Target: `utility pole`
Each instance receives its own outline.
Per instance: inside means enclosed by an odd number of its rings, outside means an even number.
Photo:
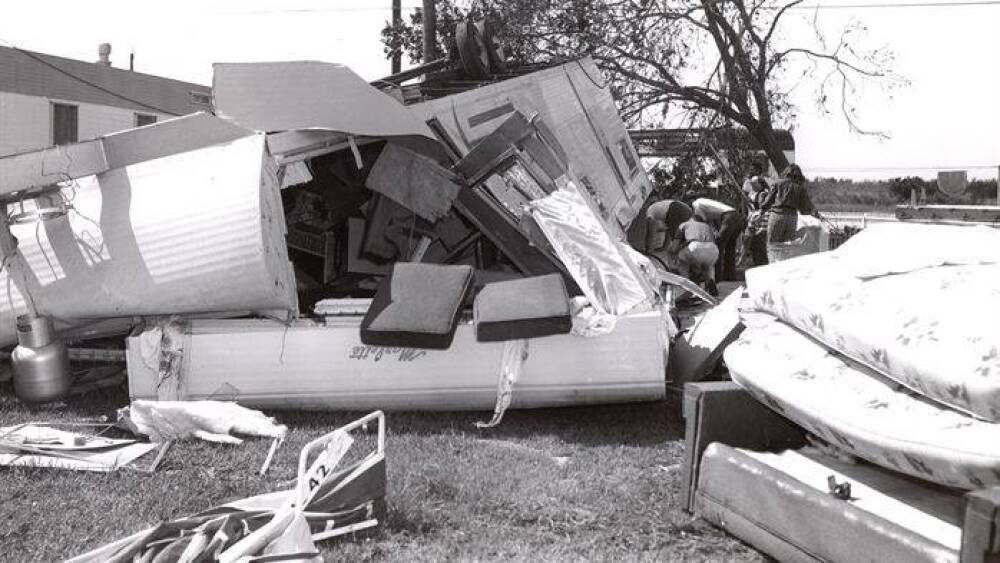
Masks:
[[[392,0],[392,24],[395,29],[399,30],[402,24],[401,4],[401,0]],[[401,47],[397,47],[397,48],[392,55],[391,66],[391,74],[396,74],[401,72]]]
[[[435,0],[423,0],[423,46],[424,62],[428,63],[437,59],[436,38],[436,13]]]

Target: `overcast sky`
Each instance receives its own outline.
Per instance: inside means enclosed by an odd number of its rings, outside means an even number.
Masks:
[[[796,158],[810,176],[885,177],[906,174],[933,176],[937,169],[968,169],[973,176],[995,178],[1000,164],[1000,4],[970,6],[936,0],[948,6],[930,7],[824,9],[818,14],[825,29],[834,30],[853,17],[867,24],[869,41],[890,46],[897,54],[895,69],[912,83],[890,101],[878,91],[865,92],[862,102],[862,125],[888,131],[893,138],[882,141],[853,135],[836,115],[824,116],[814,108],[806,91],[800,91],[798,119],[794,131],[798,149]],[[391,0],[174,0],[170,2],[34,0],[27,2],[6,2],[0,24],[0,38],[5,44],[71,58],[95,61],[98,43],[111,42],[113,65],[127,68],[129,51],[135,51],[137,71],[210,85],[213,62],[319,60],[346,64],[368,80],[389,74],[389,63],[384,57],[378,33],[390,15]],[[832,6],[914,3],[922,0],[809,0],[805,3]],[[787,32],[808,33],[809,25],[800,18]],[[403,0],[404,16],[419,2]]]

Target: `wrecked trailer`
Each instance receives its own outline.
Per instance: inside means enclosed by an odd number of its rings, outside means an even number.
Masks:
[[[260,245],[288,247],[302,312],[291,320],[278,320],[246,302],[187,310],[120,310],[94,317],[180,314],[177,319],[142,323],[127,340],[130,398],[193,399],[229,396],[250,407],[326,409],[357,408],[484,409],[512,390],[514,408],[661,399],[665,393],[665,365],[672,324],[657,295],[657,273],[623,242],[623,231],[650,189],[642,167],[628,167],[626,156],[636,154],[616,113],[612,121],[586,99],[597,83],[569,77],[593,63],[586,61],[549,69],[545,94],[516,100],[479,127],[476,139],[449,133],[450,125],[428,113],[429,106],[404,106],[371,87],[345,67],[318,63],[216,65],[215,118],[266,137],[265,168],[273,165],[283,214],[261,220],[272,227]],[[431,273],[464,266],[471,274],[465,288],[445,297],[457,313],[449,320],[450,344],[446,349],[429,349],[401,341],[366,342],[364,326],[378,311],[370,304],[407,286],[394,273],[409,264],[426,265]],[[563,333],[532,339],[514,331],[506,342],[484,342],[477,338],[477,321],[465,312],[485,285],[554,273],[572,301],[573,317]],[[511,98],[511,86],[503,82],[478,89],[466,108],[461,94],[449,102],[457,115],[482,113],[471,108],[490,96]],[[424,318],[423,304],[440,298],[435,287],[392,304],[406,304]],[[507,311],[501,306],[497,317],[532,326],[536,311]],[[553,112],[574,96],[584,109],[574,117]],[[393,333],[411,335],[409,328],[384,315]],[[522,378],[508,379],[505,392],[502,373],[524,373]],[[258,319],[226,319],[252,311]],[[582,147],[604,156],[597,161]],[[520,90],[533,79],[521,76]]]
[[[0,274],[0,347],[16,342],[15,318],[26,313],[50,317],[64,328],[113,317],[241,311],[288,319],[297,307],[293,274],[282,239],[285,229],[278,187],[277,168],[265,150],[265,137],[206,114],[196,114],[79,143],[0,158],[0,229],[4,266]]]

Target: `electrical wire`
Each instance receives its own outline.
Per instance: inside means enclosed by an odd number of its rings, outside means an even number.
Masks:
[[[20,48],[1,38],[0,42],[19,53],[36,61],[72,79],[87,85],[93,88],[118,98],[157,112],[173,116],[179,116],[180,114],[140,101],[125,95],[102,86],[75,74],[47,61],[31,52]]]
[[[962,7],[992,5],[1000,5],[1000,0],[959,0],[957,1],[937,1],[915,2],[891,3],[853,4],[835,5],[837,4],[823,4],[801,5],[793,6],[788,9],[806,10],[829,9],[883,9],[906,8],[930,8],[953,7]]]
[[[312,8],[267,9],[257,10],[242,10],[214,12],[213,15],[246,15],[269,14],[298,13],[320,13],[353,12],[392,11],[392,6],[370,6],[346,7]],[[402,5],[401,9],[405,10],[418,9],[422,8],[422,5]]]
[[[943,8],[1000,5],[1000,0],[960,0],[950,1],[939,0],[933,1],[892,3],[884,2],[875,3],[835,4],[813,4],[792,6],[788,9],[794,10],[863,9],[931,8]],[[214,12],[214,15],[246,15],[269,14],[358,12],[391,11],[392,6],[360,6],[354,7],[346,6],[344,7],[272,9]],[[422,5],[402,5],[401,9],[409,10],[422,8]],[[780,9],[780,7],[774,7],[771,9]]]
[[[857,167],[807,167],[812,171],[835,172],[853,172],[876,171],[922,170],[951,170],[974,169],[998,169],[999,165],[965,165],[937,166],[889,166]]]

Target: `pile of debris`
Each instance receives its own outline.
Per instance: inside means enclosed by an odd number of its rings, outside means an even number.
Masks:
[[[626,231],[651,191],[650,182],[594,62],[583,59],[454,94],[404,106],[342,66],[314,62],[215,64],[213,114],[196,114],[79,143],[0,158],[0,246],[5,260],[0,275],[0,347],[25,339],[14,319],[48,318],[64,341],[130,333],[127,356],[131,398],[202,399],[227,394],[248,405],[273,408],[489,408],[496,397],[496,372],[532,374],[512,402],[519,407],[662,398],[670,322],[658,290],[664,275],[624,242]],[[473,324],[465,310],[475,301]]]

